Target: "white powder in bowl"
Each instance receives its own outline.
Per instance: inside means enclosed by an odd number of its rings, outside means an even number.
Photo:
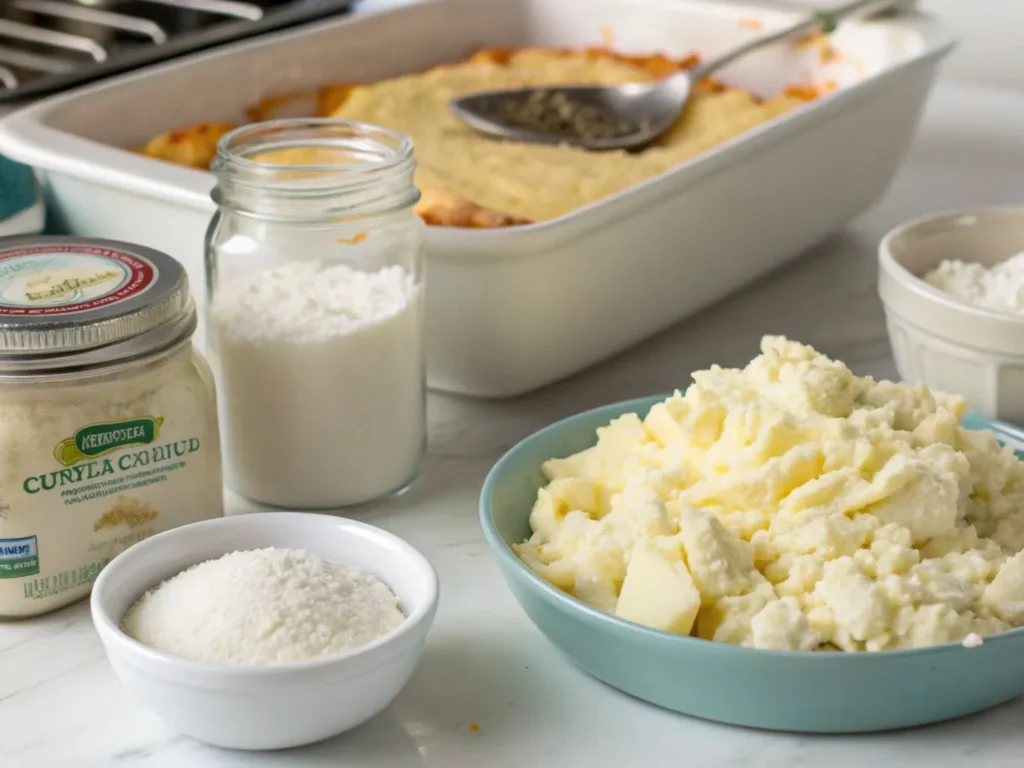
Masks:
[[[1024,314],[1024,251],[1014,257],[988,268],[980,264],[958,260],[945,260],[936,268],[924,276],[925,282],[941,290],[982,308],[1017,314]]]
[[[240,665],[262,665],[305,661],[344,652],[369,643],[397,628],[406,620],[392,591],[377,578],[358,570],[296,550],[270,548],[235,552],[191,567],[149,591],[130,608],[122,622],[122,629],[138,642],[168,654],[192,660]]]

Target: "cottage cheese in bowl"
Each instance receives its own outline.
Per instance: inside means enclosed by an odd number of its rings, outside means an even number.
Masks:
[[[916,648],[996,634],[1024,624],[1024,464],[989,432],[969,431],[959,425],[966,408],[963,399],[912,386],[856,377],[847,366],[782,337],[765,337],[760,355],[741,371],[716,367],[694,374],[694,384],[651,408],[645,419],[630,413],[599,429],[597,445],[574,455],[547,461],[542,468],[549,482],[539,491],[530,519],[531,539],[514,547],[521,560],[548,582],[596,608],[634,622],[670,632],[761,649],[871,651]]]
[[[982,308],[1024,316],[1024,251],[989,268],[979,263],[967,262],[958,259],[942,261],[937,267],[926,274],[923,279],[932,286]]]

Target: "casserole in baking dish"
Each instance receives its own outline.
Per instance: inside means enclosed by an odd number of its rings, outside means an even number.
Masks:
[[[449,104],[453,98],[487,90],[541,85],[614,84],[657,80],[694,64],[698,56],[675,59],[663,54],[623,55],[604,48],[570,50],[539,48],[484,50],[464,61],[368,84],[326,86],[314,92],[267,99],[247,111],[251,120],[264,120],[278,112],[312,107],[317,115],[375,124],[400,131],[413,138],[418,163],[416,182],[423,195],[416,211],[430,225],[489,228],[547,221],[569,213],[664,172],[815,97],[812,87],[792,88],[764,100],[746,90],[706,81],[699,84],[685,113],[657,144],[640,152],[619,151],[596,153],[569,146],[550,146],[493,140],[475,133],[450,113]],[[236,125],[232,123],[202,123],[168,132],[149,141],[142,151],[148,156],[197,168],[208,168],[220,137]],[[289,156],[289,164],[306,164],[301,153]]]
[[[752,93],[771,96],[799,83],[837,86],[820,97],[756,126],[666,171],[557,218],[526,225],[494,228],[426,227],[427,382],[435,389],[496,398],[520,394],[579,371],[698,311],[791,259],[841,227],[881,197],[908,149],[939,63],[953,43],[938,23],[913,10],[898,17],[844,24],[830,39],[840,58],[824,60],[817,49],[785,46],[764,50],[723,70],[721,80]],[[696,51],[705,59],[795,20],[794,11],[696,0],[424,0],[406,7],[318,24],[202,54],[36,103],[0,122],[0,152],[40,170],[61,220],[74,232],[149,244],[182,260],[196,286],[204,284],[203,239],[214,207],[210,194],[215,178],[207,171],[158,161],[123,148],[140,146],[175,125],[246,121],[246,109],[268,94],[315,93],[324,83],[379,82],[465,59],[472,51],[516,48],[583,49],[602,44],[624,52],[662,51],[678,60]],[[308,103],[279,107],[274,117],[316,108]]]

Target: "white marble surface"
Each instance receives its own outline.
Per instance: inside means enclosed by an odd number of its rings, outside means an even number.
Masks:
[[[761,333],[786,333],[847,361],[859,372],[891,377],[893,368],[875,288],[874,247],[883,231],[909,217],[942,208],[1019,200],[1024,190],[1024,94],[945,85],[936,91],[919,139],[901,175],[883,202],[848,229],[783,271],[612,361],[529,397],[494,404],[431,396],[429,452],[420,479],[408,494],[360,513],[358,517],[404,536],[432,560],[442,581],[441,608],[422,663],[407,688],[384,714],[351,733],[312,747],[280,753],[236,753],[207,747],[176,734],[124,696],[106,662],[83,602],[45,618],[0,626],[0,767],[43,768],[133,765],[161,768],[226,768],[230,766],[512,768],[553,765],[727,766],[860,768],[866,765],[1007,767],[1020,765],[1024,744],[1024,700],[957,722],[892,734],[840,737],[775,734],[721,726],[661,711],[611,690],[568,665],[530,624],[506,590],[478,529],[476,503],[483,476],[497,457],[519,439],[555,419],[598,404],[685,386],[688,372],[712,363],[741,364],[753,355]],[[246,511],[246,505],[232,499],[233,511]]]

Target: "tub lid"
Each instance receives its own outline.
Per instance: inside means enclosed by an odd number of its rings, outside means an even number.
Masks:
[[[31,236],[0,239],[0,368],[7,370],[104,364],[143,354],[195,328],[195,311],[183,265],[168,255],[146,247],[115,241],[64,236]]]

